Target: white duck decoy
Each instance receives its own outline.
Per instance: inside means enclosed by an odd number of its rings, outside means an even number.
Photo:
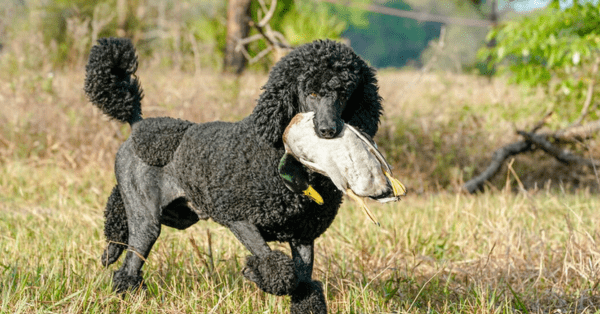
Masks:
[[[392,177],[391,168],[370,137],[346,123],[337,138],[325,139],[318,137],[314,130],[313,118],[314,112],[298,113],[291,121],[283,134],[283,140],[286,152],[279,167],[280,175],[285,176],[283,168],[294,168],[288,164],[284,167],[286,160],[294,161],[286,155],[291,155],[303,165],[313,171],[329,177],[338,189],[355,201],[359,203],[367,215],[375,224],[380,225],[362,198],[368,197],[383,203],[400,200],[400,197],[406,195],[406,188],[401,182]]]

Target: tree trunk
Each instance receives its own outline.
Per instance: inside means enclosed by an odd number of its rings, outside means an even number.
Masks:
[[[492,29],[496,28],[498,25],[498,9],[497,0],[492,0],[491,5],[491,11],[489,19],[490,19]],[[487,47],[492,48],[496,46],[497,42],[496,38],[494,37],[488,41],[487,46]]]
[[[239,74],[243,71],[246,65],[246,60],[241,51],[235,51],[235,49],[239,40],[247,37],[249,31],[250,11],[250,6],[251,0],[229,0],[228,4],[227,19],[227,29],[225,53],[224,64],[224,70],[227,72]]]

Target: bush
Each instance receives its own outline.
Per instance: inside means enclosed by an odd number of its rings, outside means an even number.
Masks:
[[[596,85],[597,68],[600,61],[600,5],[589,3],[582,4],[577,2],[570,8],[561,9],[559,2],[555,0],[548,7],[537,14],[503,24],[489,33],[488,40],[495,39],[498,45],[490,49],[484,47],[479,53],[480,60],[487,62],[488,70],[497,67],[500,72],[510,72],[513,81],[528,86],[542,86],[552,101],[546,110],[552,110],[558,113],[562,124],[575,118],[581,110],[590,84]],[[594,90],[594,97],[600,96],[600,91]],[[597,113],[592,113],[592,118],[597,118]]]
[[[281,33],[288,41],[290,45],[295,46],[310,42],[314,40],[327,38],[335,40],[339,40],[349,24],[359,19],[362,13],[356,10],[317,1],[285,0],[279,0],[274,14],[269,23],[272,29]],[[250,55],[254,56],[267,47],[267,43],[263,40],[252,42],[247,47]],[[253,67],[265,70],[268,70],[276,60],[272,53],[268,57],[261,60]],[[257,0],[251,3],[251,13],[253,21],[259,21],[262,16],[257,13],[262,11]],[[259,33],[255,29],[251,28],[249,36]]]

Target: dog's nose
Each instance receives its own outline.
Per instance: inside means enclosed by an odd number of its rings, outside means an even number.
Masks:
[[[336,132],[336,128],[334,127],[320,127],[319,130],[320,136],[323,138],[333,138]]]

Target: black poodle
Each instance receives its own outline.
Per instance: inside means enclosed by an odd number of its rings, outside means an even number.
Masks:
[[[137,61],[134,47],[128,39],[100,39],[92,49],[86,69],[85,90],[91,102],[112,118],[129,123],[132,128],[131,136],[122,144],[116,156],[115,169],[118,184],[112,191],[105,210],[105,233],[108,245],[101,258],[105,267],[115,262],[124,249],[128,250],[122,267],[114,273],[113,286],[118,293],[143,286],[141,269],[163,225],[184,230],[201,219],[210,218],[231,230],[252,254],[247,258],[243,275],[267,293],[291,296],[291,313],[327,313],[326,303],[321,283],[312,280],[314,240],[330,226],[338,211],[343,195],[328,178],[316,173],[310,173],[310,184],[323,196],[324,204],[320,206],[304,195],[291,192],[284,184],[278,173],[278,164],[284,153],[282,133],[294,115],[300,112],[315,111],[314,128],[321,138],[335,138],[345,121],[372,136],[376,134],[382,109],[374,69],[369,66],[347,46],[328,40],[319,40],[296,48],[275,65],[253,112],[243,120],[235,123],[215,122],[199,124],[167,117],[142,119],[141,105],[142,91],[136,75]],[[267,246],[268,241],[289,242],[293,258]]]

